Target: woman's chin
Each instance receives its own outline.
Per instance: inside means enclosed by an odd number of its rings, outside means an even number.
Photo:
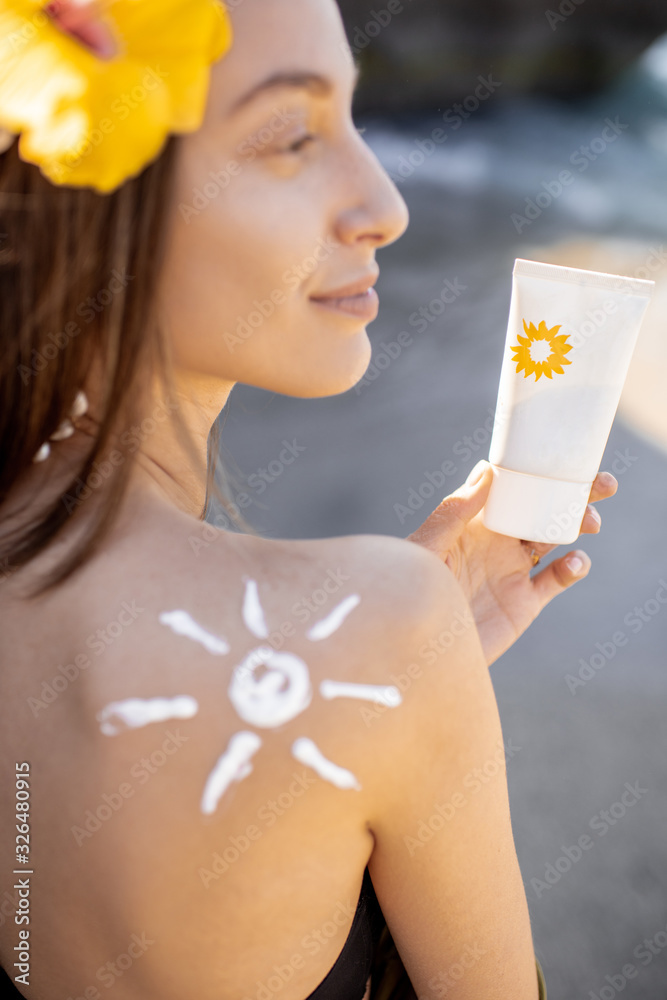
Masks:
[[[249,380],[250,384],[286,395],[301,398],[321,398],[345,393],[354,387],[363,377],[371,360],[372,349],[365,327],[361,327],[357,336],[348,339],[334,350],[319,351],[316,356],[311,355],[307,357],[302,353],[288,371],[273,372],[260,381]]]
[[[200,357],[178,356],[177,363],[184,369],[229,382],[243,384],[297,398],[318,398],[341,394],[350,390],[362,379],[371,361],[372,347],[364,325],[351,335],[332,342],[323,336],[316,341],[317,333],[310,329],[305,343],[300,347],[294,345],[273,357],[259,356],[241,347],[235,352],[233,364],[228,364],[225,358],[217,359],[209,353],[204,363]]]
[[[352,352],[346,352],[344,356],[323,360],[311,374],[310,378],[305,378],[301,391],[291,393],[306,398],[317,398],[341,394],[350,390],[363,378],[371,359],[372,349],[364,328],[358,341],[359,345],[357,349]]]

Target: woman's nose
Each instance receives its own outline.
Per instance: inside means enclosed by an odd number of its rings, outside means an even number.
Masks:
[[[375,154],[357,132],[356,136],[357,150],[354,164],[349,164],[346,171],[348,195],[350,186],[354,186],[354,194],[347,208],[338,215],[338,238],[345,243],[353,243],[363,239],[372,242],[375,248],[386,246],[400,238],[407,228],[409,221],[409,212],[403,197]]]

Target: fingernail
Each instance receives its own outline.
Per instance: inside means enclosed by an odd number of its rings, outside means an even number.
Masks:
[[[485,460],[480,460],[473,468],[465,481],[467,486],[472,486],[482,478],[487,464]]]
[[[599,512],[593,507],[589,507],[589,513],[592,517],[595,522],[601,527],[601,518]]]
[[[576,556],[572,556],[566,560],[569,570],[576,575],[580,573],[584,565],[583,561],[580,557]]]

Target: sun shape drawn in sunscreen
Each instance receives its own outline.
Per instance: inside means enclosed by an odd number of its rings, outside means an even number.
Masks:
[[[308,668],[305,662],[293,653],[277,651],[270,645],[259,645],[252,649],[234,669],[228,689],[228,695],[237,713],[244,722],[261,729],[278,727],[299,715],[311,702],[313,693]],[[107,704],[96,716],[105,735],[116,735],[128,729],[175,718],[192,718],[200,707],[192,696],[181,695],[169,698],[132,698]],[[225,751],[217,760],[206,781],[200,803],[203,814],[213,814],[222,796],[232,782],[244,779],[254,770],[250,760],[262,744],[261,736],[250,730],[240,730],[231,737]],[[291,744],[292,755],[337,787],[359,789],[361,785],[353,773],[327,759],[311,739],[301,736]],[[390,707],[397,707],[403,701],[398,688],[392,685],[374,685],[323,679],[319,686],[320,695],[326,699],[346,697],[368,700]],[[226,639],[203,628],[183,609],[159,614],[159,621],[176,633],[200,643],[213,655],[228,655],[230,647]],[[256,638],[265,639],[270,636],[254,579],[244,578],[245,588],[242,615],[246,627]],[[342,600],[331,612],[308,629],[305,637],[312,641],[321,641],[334,633],[360,601],[359,594],[352,594]]]
[[[572,350],[572,345],[568,344],[566,335],[557,336],[561,324],[548,329],[544,320],[537,327],[532,323],[528,324],[523,319],[523,326],[527,337],[518,336],[519,344],[511,348],[515,353],[511,360],[517,363],[516,373],[524,369],[524,379],[535,373],[535,382],[543,375],[551,379],[553,373],[564,374],[563,365],[572,364],[564,355]]]

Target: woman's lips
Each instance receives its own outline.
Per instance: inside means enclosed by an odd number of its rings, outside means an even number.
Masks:
[[[369,322],[376,318],[379,310],[379,299],[376,291],[372,287],[360,294],[337,297],[311,298],[312,302],[327,309],[364,319]]]

